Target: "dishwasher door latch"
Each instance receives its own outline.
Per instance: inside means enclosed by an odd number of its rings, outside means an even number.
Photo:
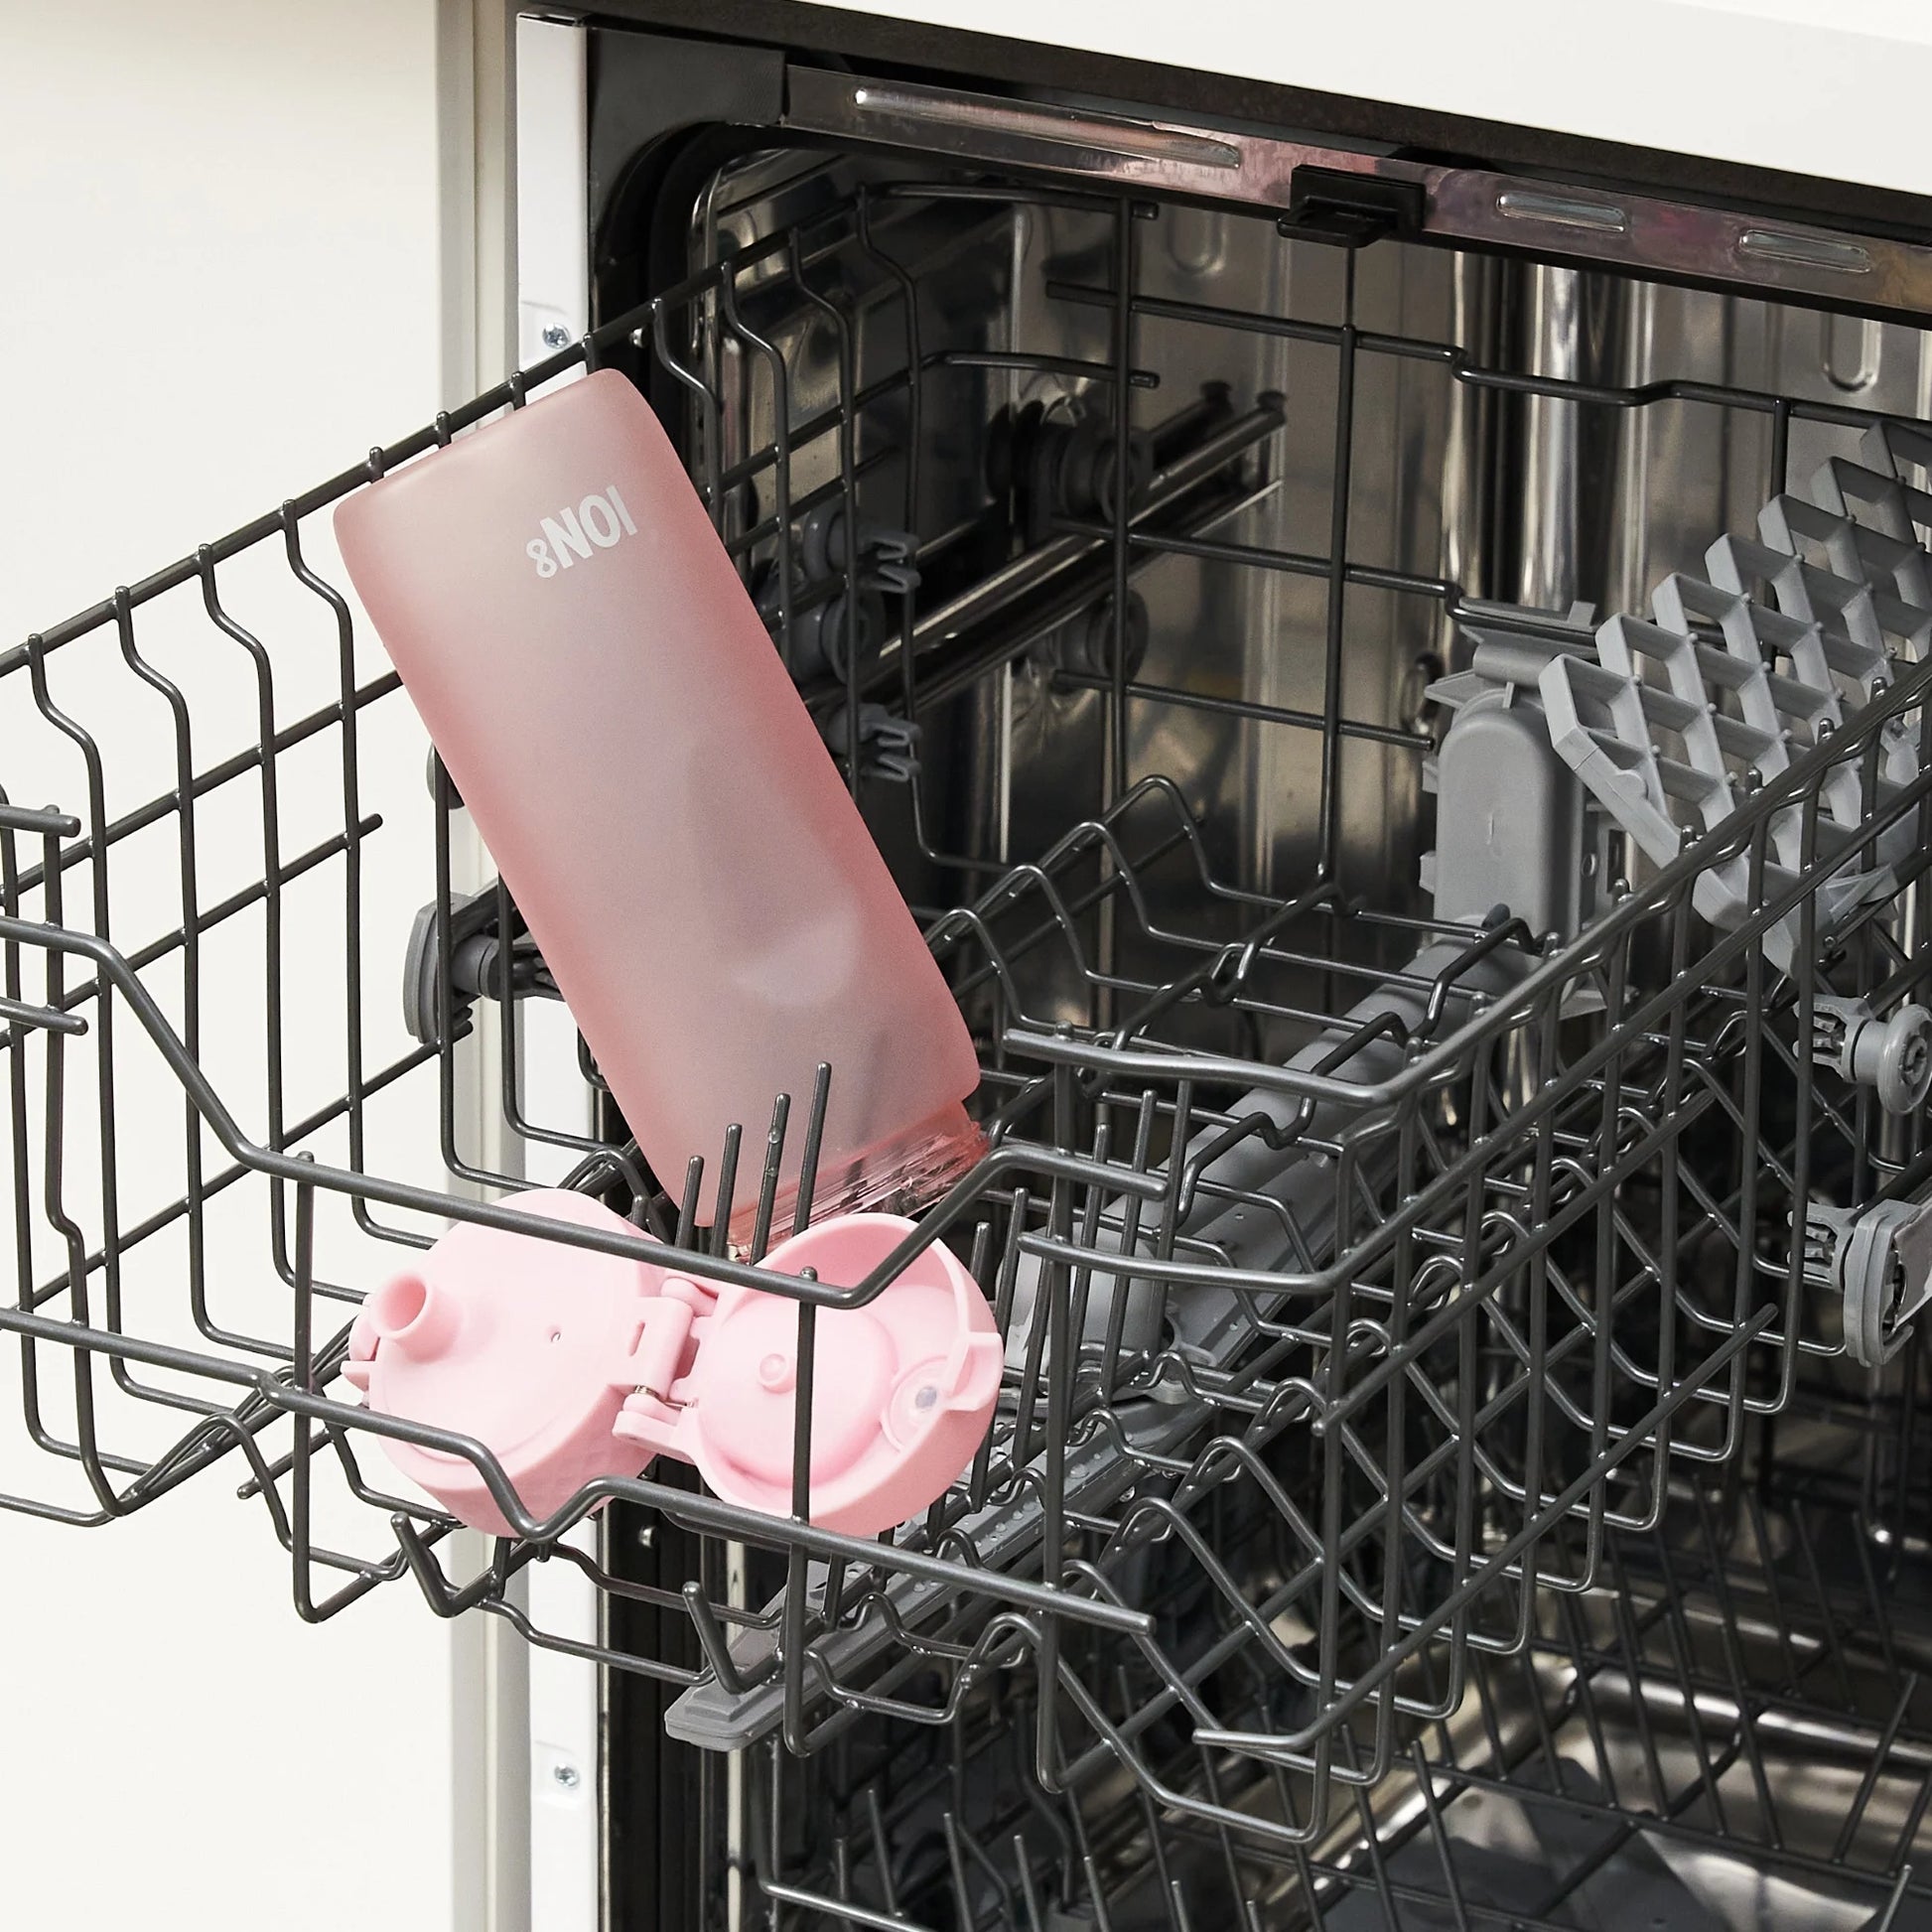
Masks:
[[[1878,1368],[1894,1357],[1908,1338],[1913,1317],[1932,1300],[1932,1203],[1889,1200],[1862,1209],[1843,1209],[1815,1202],[1804,1211],[1804,1269],[1809,1282],[1841,1293],[1844,1303],[1843,1326],[1848,1355],[1863,1367]]]
[[[1278,228],[1285,237],[1315,239],[1355,249],[1381,239],[1413,240],[1422,233],[1426,211],[1426,194],[1424,181],[1304,165],[1295,167],[1291,180],[1288,211],[1278,219]]]

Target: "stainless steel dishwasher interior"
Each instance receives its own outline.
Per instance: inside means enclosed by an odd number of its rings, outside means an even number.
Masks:
[[[1122,780],[1158,771],[1184,791],[1230,884],[1281,896],[1324,862],[1377,908],[1423,915],[1417,862],[1431,840],[1422,766],[1432,680],[1467,657],[1457,623],[1488,600],[1555,612],[1638,610],[1667,571],[1698,568],[1714,533],[1750,526],[1773,477],[1806,475],[1843,441],[1829,425],[1666,399],[1702,383],[1911,417],[1932,413],[1932,354],[1918,330],[1572,269],[1389,243],[1362,251],[1278,242],[1262,217],[1176,205],[1138,210],[1133,365],[1154,378],[1133,397],[1148,501],[1194,447],[1229,467],[1127,571],[1132,622],[1113,628],[1114,584],[1081,576],[1082,554],[1104,556],[1104,500],[1055,503],[1022,566],[988,572],[903,629],[929,662],[920,679],[924,816],[963,863],[950,891],[890,815],[878,823],[914,903],[938,911],[970,874],[1036,858]],[[1035,1778],[1024,1689],[991,1689],[936,1731],[876,1722],[801,1768],[772,1743],[754,1751],[726,1833],[742,1863],[731,1924],[793,1904],[804,1922],[1011,1926],[1022,1932],[1253,1924],[1418,1932],[1439,1926],[1745,1928],[1932,1925],[1932,1905],[1905,1887],[1932,1792],[1932,1710],[1897,1660],[1914,1612],[1866,1593],[1877,1571],[1842,1537],[1819,1558],[1814,1504],[1769,1509],[1734,1487],[1725,1501],[1681,1494],[1658,1532],[1613,1550],[1611,1583],[1544,1607],[1531,1651],[1480,1673],[1455,1710],[1307,1851],[1267,1860],[1115,1778],[1064,1799]],[[889,468],[859,488],[878,520],[917,529],[924,569],[968,544],[1017,420],[1087,426],[1103,482],[1111,444],[1118,209],[1069,193],[919,206],[905,167],[769,153],[720,174],[698,203],[694,267],[799,226],[825,249],[816,289],[849,309],[857,362],[843,372],[808,308],[760,331],[783,349],[792,420],[834,414],[846,384],[866,390],[869,330],[892,342],[909,275],[955,373],[922,384],[916,474]],[[1868,1414],[1763,1435],[1759,1479],[1863,1467],[1864,1509],[1899,1514],[1923,1500],[1872,1446],[1911,1409],[1916,1359]],[[1344,397],[1330,344],[1297,338],[1303,323],[1458,347],[1470,363],[1621,393],[1624,408],[1445,381],[1432,361],[1362,356]],[[723,465],[772,441],[771,396],[729,337],[713,343]],[[1136,689],[1186,697],[1136,706],[1122,744],[1109,744],[1103,710],[1109,651],[1126,634]],[[1332,825],[1323,820],[1319,730],[1325,700],[1348,719]],[[1797,1535],[1824,1587],[1780,1593],[1760,1547]],[[857,250],[811,223],[866,183],[880,197]],[[1302,570],[1229,568],[1216,543],[1312,560]],[[1280,1057],[1292,1037],[1222,1038],[1257,1058]],[[1295,1805],[1285,1783],[1241,1798],[1246,1811]],[[1200,922],[1199,902],[1156,903],[1153,921]],[[1066,1019],[1089,1018],[1077,974],[1062,989]],[[735,528],[750,528],[770,504],[734,499]],[[1834,1570],[1861,1564],[1850,1616]],[[1347,556],[1342,584],[1312,561]]]
[[[1189,537],[1321,559],[1342,515],[1351,566],[1341,643],[1346,717],[1403,743],[1359,735],[1348,745],[1335,837],[1343,873],[1400,904],[1426,840],[1418,756],[1423,684],[1457,658],[1461,604],[1490,599],[1555,612],[1639,610],[1666,571],[1698,567],[1714,534],[1751,525],[1774,468],[1803,477],[1846,439],[1819,422],[1669,399],[1668,389],[1710,384],[1916,419],[1932,409],[1932,365],[1919,330],[1596,273],[1394,243],[1357,253],[1311,241],[1283,246],[1259,215],[1170,204],[1138,225],[1135,423],[1173,453],[1241,454],[1240,485],[1193,509],[1168,553],[1134,562],[1138,679],[1319,719],[1328,598],[1321,570],[1242,570],[1183,553]],[[967,204],[972,214],[932,225],[889,199],[918,194],[904,164],[835,162],[779,151],[727,170],[700,196],[691,251],[694,268],[796,228],[827,257],[815,293],[853,306],[858,388],[867,385],[869,329],[886,366],[903,353],[897,269],[912,273],[956,380],[924,382],[915,499],[901,471],[861,479],[860,495],[884,522],[915,514],[928,571],[981,517],[998,435],[1024,410],[1104,427],[1110,413],[1112,205],[1049,189]],[[948,626],[1010,605],[1020,619],[981,642],[967,668],[1005,657],[1006,674],[981,679],[944,755],[964,852],[995,865],[1047,845],[1097,799],[1101,754],[1094,598],[1061,629],[1036,569],[972,575],[972,595],[918,621],[920,645],[943,656]],[[1241,886],[1265,892],[1303,881],[1321,837],[1310,746],[1235,716],[1179,705],[1144,711],[1128,748],[1128,767],[1182,781]],[[1336,359],[1327,341],[1297,340],[1297,323],[1332,330],[1345,321],[1358,335],[1455,346],[1475,365],[1624,392],[1622,408],[1445,382],[1435,361],[1373,354],[1357,360],[1344,491],[1338,498]],[[833,336],[791,295],[792,321],[769,332],[783,349],[793,420],[829,420],[842,394]],[[720,457],[725,468],[772,440],[770,386],[747,379],[745,343],[719,332]],[[869,226],[895,270],[837,244],[852,192],[869,177],[882,192]],[[835,483],[838,450],[827,435],[793,465],[792,496]],[[1089,526],[1092,551],[1105,542],[1097,503],[1056,523]],[[960,680],[925,679],[920,700],[936,709]],[[1434,581],[1444,590],[1434,609],[1416,591]]]

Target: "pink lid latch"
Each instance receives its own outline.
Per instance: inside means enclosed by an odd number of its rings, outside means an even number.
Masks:
[[[986,1432],[999,1386],[1003,1352],[992,1311],[970,1274],[937,1243],[924,1250],[868,1307],[821,1310],[815,1321],[810,1481],[810,1519],[819,1526],[866,1535],[895,1526],[929,1505],[963,1469]],[[717,1495],[771,1514],[790,1513],[798,1331],[797,1305],[784,1297],[727,1283],[698,1323],[694,1362],[664,1401],[643,1390],[627,1402],[618,1430],[643,1446],[693,1461]],[[773,1247],[762,1265],[793,1276],[810,1270],[825,1285],[853,1287],[890,1255],[914,1225],[889,1214],[850,1214],[819,1223]]]
[[[597,1476],[635,1476],[660,1451],[694,1463],[720,1498],[775,1515],[790,1513],[799,1306],[787,1297],[728,1283],[719,1289],[672,1271],[515,1233],[463,1223],[370,1297],[352,1326],[344,1374],[376,1411],[469,1435],[491,1449],[531,1514],[547,1517]],[[992,1312],[972,1277],[945,1248],[932,1244],[864,1309],[822,1309],[815,1321],[809,1515],[818,1526],[870,1536],[929,1506],[966,1464],[985,1434],[998,1393],[1002,1351]],[[763,1266],[845,1288],[862,1281],[913,1228],[897,1215],[836,1216],[772,1248]],[[511,1533],[476,1467],[464,1457],[384,1439],[384,1449],[399,1468],[466,1524],[495,1534]],[[537,1189],[508,1203],[521,1212],[617,1233],[635,1233],[619,1215],[578,1193]]]

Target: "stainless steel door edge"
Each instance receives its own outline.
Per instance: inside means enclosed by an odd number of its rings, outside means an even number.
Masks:
[[[1289,211],[1299,172],[1311,170],[1420,194],[1420,238],[1546,252],[1640,273],[1874,311],[1932,315],[1932,247],[1650,197],[1574,188],[1480,170],[1420,164],[1368,150],[1326,146],[796,68],[789,72],[785,127],[796,132],[939,153],[995,167],[1022,167],[1162,193]]]

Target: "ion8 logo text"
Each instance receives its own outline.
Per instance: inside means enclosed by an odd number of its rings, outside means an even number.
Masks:
[[[590,559],[596,551],[612,549],[626,536],[636,534],[636,526],[616,484],[611,484],[601,491],[586,495],[575,508],[564,507],[556,517],[543,516],[540,526],[542,534],[526,543],[525,549],[539,578],[549,579],[572,567],[577,559]]]

